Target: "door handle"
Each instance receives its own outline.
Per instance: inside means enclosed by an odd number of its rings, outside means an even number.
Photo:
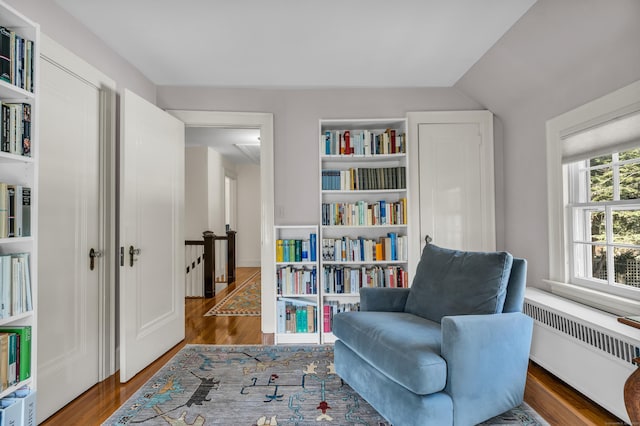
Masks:
[[[133,256],[140,255],[141,251],[138,247],[136,250],[132,244],[129,248],[130,262],[130,266],[133,267],[135,261],[139,260]]]
[[[95,267],[95,258],[98,258],[103,256],[103,252],[99,250],[95,250],[94,248],[91,248],[89,253],[90,261],[90,270],[93,271]]]
[[[426,235],[424,241],[425,239],[425,243],[428,244],[432,242],[432,237],[431,237],[428,235]]]

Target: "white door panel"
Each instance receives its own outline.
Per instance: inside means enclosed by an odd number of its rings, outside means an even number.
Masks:
[[[419,150],[421,218],[421,235],[430,235],[435,243],[443,247],[472,250],[482,250],[482,215],[479,208],[482,202],[482,191],[481,158],[482,140],[477,123],[463,123],[461,124],[421,124],[418,131],[419,137]]]
[[[407,114],[409,126],[409,180],[412,196],[419,208],[411,208],[409,212],[410,234],[417,234],[419,238],[410,239],[410,252],[409,273],[414,274],[427,235],[432,238],[433,243],[443,247],[465,250],[490,251],[496,249],[493,132],[493,115],[488,111],[430,111],[426,112],[411,112]]]
[[[40,119],[39,220],[39,258],[38,369],[39,416],[48,416],[99,381],[99,312],[98,305],[100,277],[104,262],[97,261],[93,272],[89,267],[89,248],[99,249],[99,198],[100,190],[99,125],[100,91],[92,85],[45,59],[41,63]]]
[[[120,381],[125,382],[150,363],[184,338],[184,124],[180,121],[129,91],[125,90],[122,97],[121,180],[121,228],[120,245],[124,247],[124,265],[120,267]],[[136,250],[132,266],[130,249]]]

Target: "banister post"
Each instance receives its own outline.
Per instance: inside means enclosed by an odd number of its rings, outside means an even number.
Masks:
[[[214,272],[215,264],[215,234],[211,231],[203,231],[204,245],[204,297],[210,298],[215,296],[215,270]]]
[[[235,240],[235,236],[237,232],[232,230],[228,230],[227,233],[227,281],[228,285],[232,284],[235,280],[236,270],[236,255]]]

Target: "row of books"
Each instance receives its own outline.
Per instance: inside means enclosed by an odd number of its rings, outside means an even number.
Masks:
[[[31,376],[31,348],[32,342],[30,326],[10,326],[8,327],[0,327],[0,390],[6,389],[30,378]]]
[[[2,426],[8,425],[13,426],[17,426],[22,425],[27,426],[36,425],[36,391],[25,386],[8,395],[0,400],[0,417]]]
[[[322,203],[322,226],[365,226],[388,225],[403,225],[407,223],[407,202],[406,198],[402,198],[396,202],[387,201],[383,200],[372,203],[365,201],[358,201],[354,203]]]
[[[19,185],[8,184],[0,182],[0,238],[23,237],[31,235],[31,189],[25,186]]]
[[[343,312],[360,311],[360,303],[342,303],[335,301],[327,301],[323,306],[323,329],[325,333],[332,332],[333,320],[334,316],[338,313]]]
[[[394,232],[388,232],[387,236],[379,237],[378,240],[368,239],[361,237],[353,238],[346,236],[339,238],[326,238],[322,239],[322,257],[324,261],[355,262],[396,261],[408,261],[408,237]]]
[[[409,288],[408,275],[404,268],[399,266],[390,265],[382,267],[380,266],[354,268],[350,267],[328,266],[323,267],[323,274],[324,292],[331,294],[359,294],[359,288],[365,287]]]
[[[295,262],[316,261],[317,255],[317,236],[315,233],[311,233],[308,240],[300,239],[276,239],[276,262]]]
[[[315,266],[310,269],[291,267],[293,266],[277,267],[276,274],[277,295],[314,295],[318,293],[317,280],[317,271]]]
[[[34,91],[33,82],[34,84],[34,42],[21,36],[14,31],[4,27],[0,27],[0,79],[30,92]]]
[[[3,102],[1,105],[1,115],[0,120],[1,130],[0,147],[3,152],[30,157],[31,155],[31,105],[26,103],[7,103]]]
[[[406,166],[398,166],[396,167],[362,168],[350,168],[346,170],[334,169],[326,169],[322,170],[321,177],[322,190],[340,190],[344,191],[353,190],[393,190],[406,189]]]
[[[396,129],[387,128],[386,130],[325,130],[323,140],[325,155],[372,155],[389,154],[406,153],[406,134]]]
[[[278,298],[276,306],[277,328],[277,333],[314,333],[318,331],[317,316],[317,304],[306,302],[302,300],[294,299]]]
[[[0,318],[6,318],[33,310],[30,276],[29,253],[15,253],[13,254],[0,255]]]

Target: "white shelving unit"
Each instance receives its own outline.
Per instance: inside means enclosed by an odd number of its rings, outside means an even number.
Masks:
[[[274,226],[274,238],[276,242],[275,258],[276,284],[275,310],[276,314],[275,337],[275,344],[292,343],[320,343],[319,299],[318,226],[314,225],[301,225],[299,226]],[[306,257],[302,254],[303,250],[307,253]],[[304,316],[301,322],[300,314]]]
[[[409,204],[407,146],[407,122],[404,118],[390,119],[320,120],[320,192],[321,220],[319,245],[320,249],[320,301],[323,308],[321,314],[321,342],[330,343],[336,340],[330,330],[332,312],[358,308],[359,301],[359,287],[364,286],[399,286],[388,282],[371,282],[372,271],[377,270],[377,275],[393,269],[404,277],[404,282],[408,284],[408,258],[407,223]],[[395,244],[395,258],[385,249],[375,255],[375,242],[387,246],[390,240],[389,234],[395,234],[400,245]],[[336,132],[344,139],[345,132],[349,132],[349,144],[354,151],[340,152]],[[335,240],[345,240],[344,252],[337,256]],[[388,208],[393,205],[393,216],[387,210],[384,220],[374,213]],[[343,276],[341,285],[335,284],[338,275]],[[380,148],[385,140],[389,141],[388,149]],[[331,258],[331,244],[324,244],[333,239],[333,258]],[[350,284],[344,285],[348,274]],[[390,147],[396,140],[395,148]],[[380,143],[375,142],[377,136]]]
[[[0,399],[19,388],[28,385],[32,390],[36,389],[37,377],[36,361],[37,347],[37,298],[38,280],[37,273],[38,255],[37,251],[38,195],[38,120],[38,64],[40,40],[40,27],[4,3],[0,2],[0,25],[33,42],[33,79],[34,94],[0,79],[0,102],[5,103],[25,103],[31,105],[31,143],[30,156],[23,156],[0,151],[0,182],[12,185],[22,185],[31,189],[30,200],[30,235],[25,237],[5,238],[0,238],[0,255],[8,255],[22,253],[28,253],[29,278],[31,289],[32,309],[21,313],[0,319],[0,326],[6,327],[31,326],[31,365],[30,378],[0,391]]]

